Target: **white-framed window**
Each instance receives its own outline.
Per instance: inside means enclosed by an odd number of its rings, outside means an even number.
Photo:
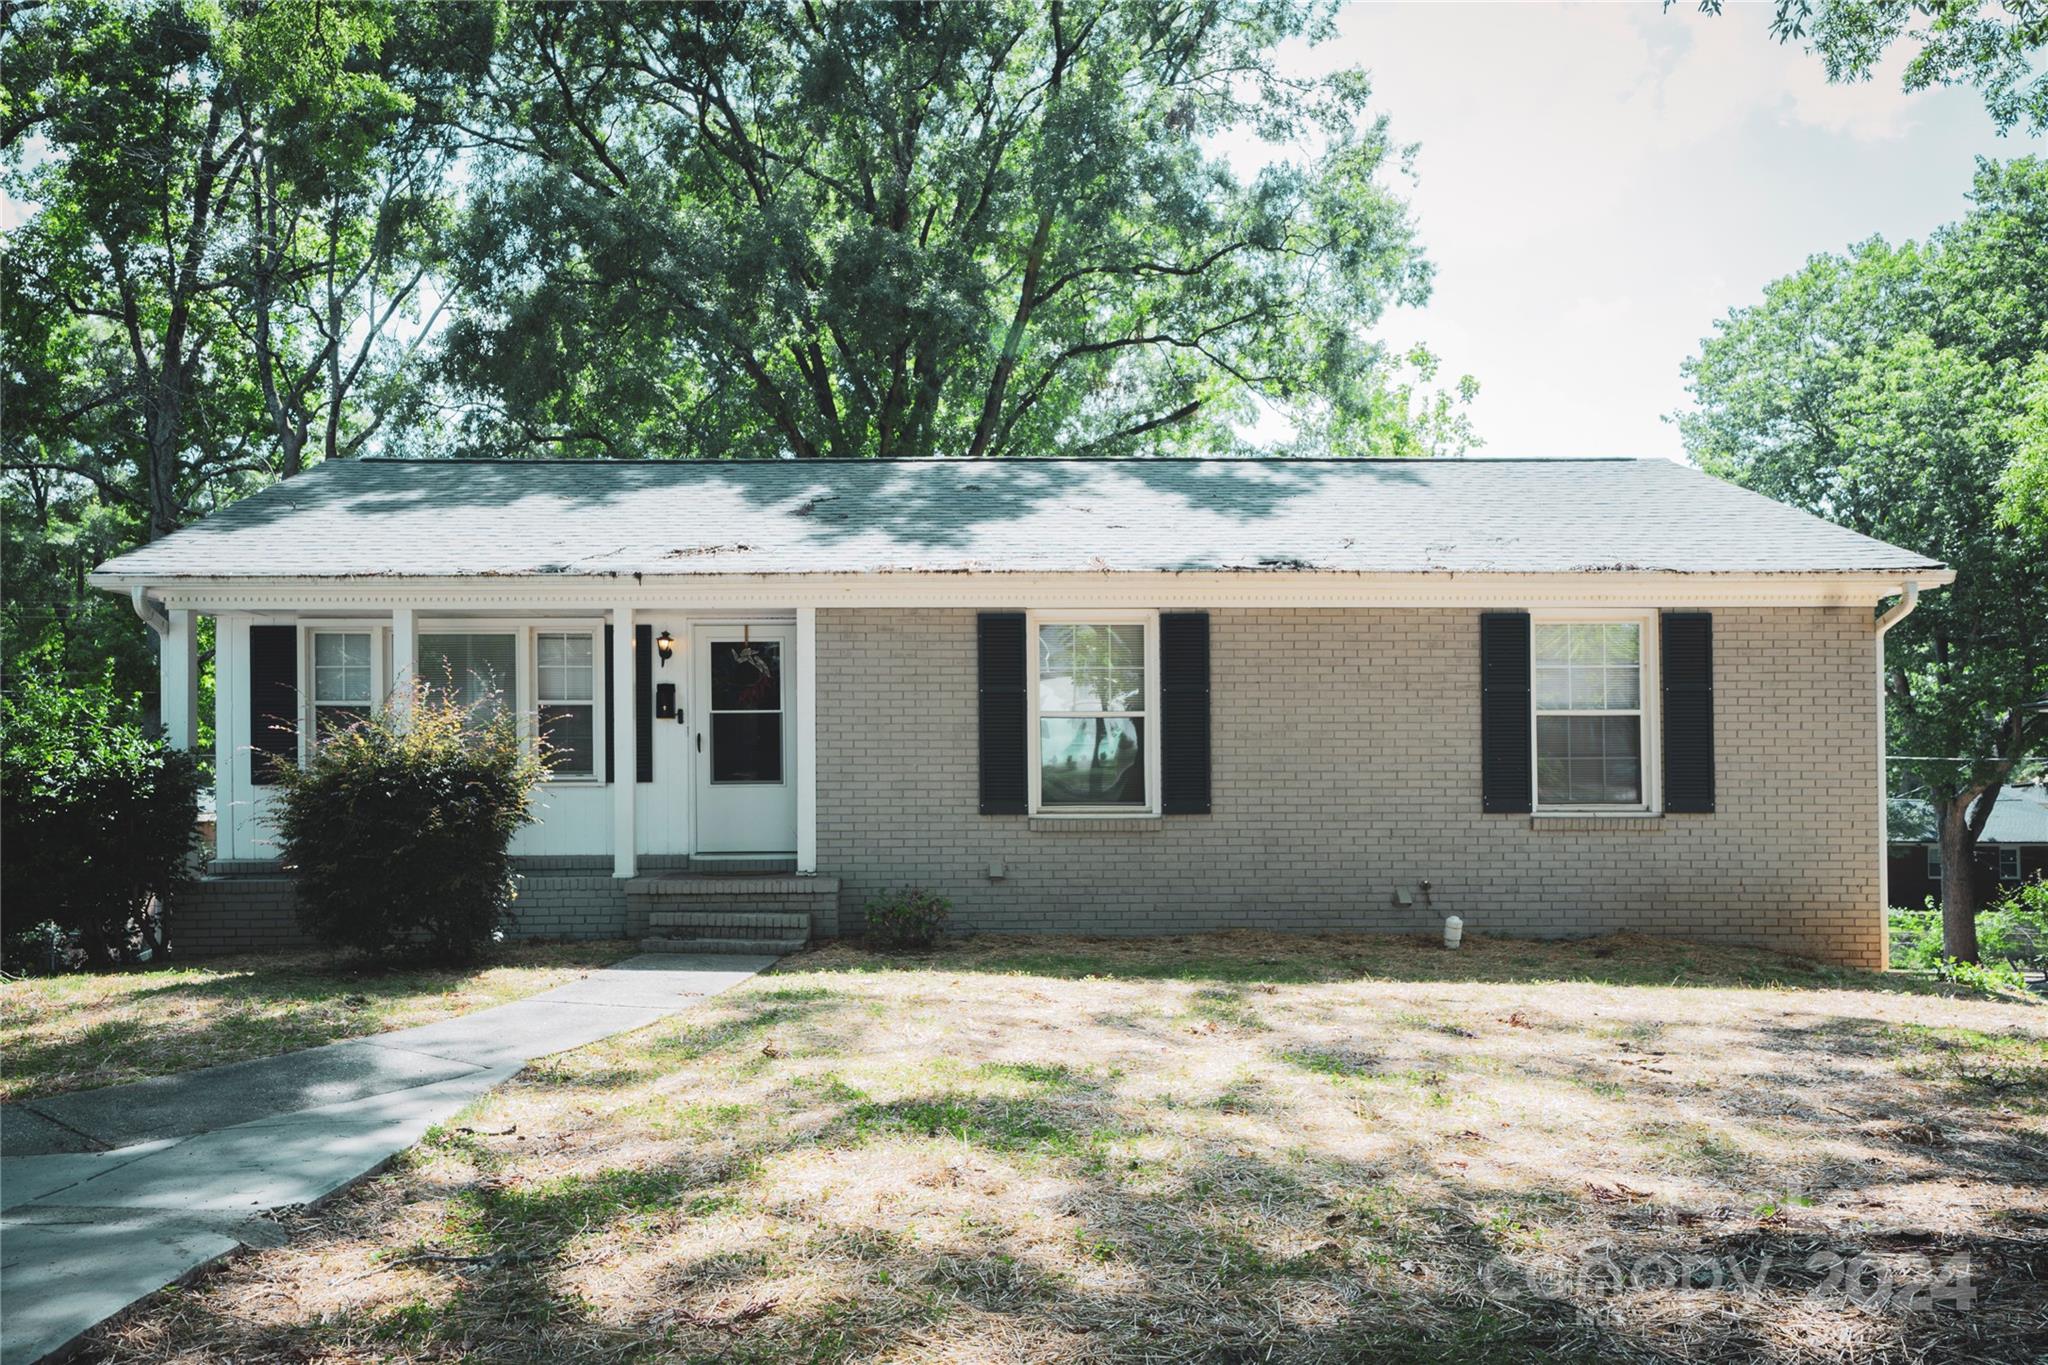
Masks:
[[[1651,612],[1584,611],[1534,614],[1531,641],[1534,795],[1537,810],[1644,812],[1657,809],[1655,615]]]
[[[550,781],[585,783],[606,781],[602,744],[608,700],[603,684],[603,626],[592,621],[549,619],[505,620],[448,618],[421,621],[417,637],[417,667],[430,692],[454,698],[484,721],[506,711],[513,715],[523,740],[547,742]]]
[[[1036,612],[1028,616],[1031,659],[1029,766],[1031,809],[1035,814],[1088,816],[1157,814],[1159,793],[1157,613],[1148,611],[1076,613]]]
[[[309,630],[310,686],[307,690],[311,721],[309,743],[316,746],[325,735],[365,719],[380,700],[376,683],[377,634],[368,630],[315,628]]]
[[[519,656],[521,631],[481,624],[473,627],[437,627],[419,632],[417,639],[417,668],[431,696],[451,701],[469,710],[478,723],[485,725],[507,711],[519,712]]]
[[[1926,847],[1926,876],[1928,880],[1938,882],[1942,880],[1943,870],[1941,851],[1938,845],[1931,844]]]
[[[595,778],[598,774],[598,633],[590,630],[560,631],[544,630],[535,632],[537,732],[549,747],[550,773],[557,778]]]
[[[2000,881],[2010,883],[2018,883],[2021,879],[2020,849],[2016,846],[2002,846],[1997,849]]]

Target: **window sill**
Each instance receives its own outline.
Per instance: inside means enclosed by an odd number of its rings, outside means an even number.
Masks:
[[[1624,813],[1578,812],[1535,813],[1528,818],[1531,830],[1556,833],[1571,832],[1658,832],[1665,828],[1662,814],[1637,811]]]
[[[1041,815],[1029,817],[1028,827],[1031,832],[1064,833],[1157,833],[1164,827],[1163,818],[1156,814],[1130,815],[1079,814],[1073,815]]]

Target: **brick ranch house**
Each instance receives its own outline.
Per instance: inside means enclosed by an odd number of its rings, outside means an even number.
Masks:
[[[195,618],[214,617],[217,858],[175,923],[186,952],[292,941],[291,882],[276,862],[265,770],[415,675],[503,692],[528,734],[545,729],[560,759],[515,847],[524,871],[515,932],[781,947],[852,930],[869,895],[912,883],[944,893],[962,930],[1140,934],[1222,929],[1429,931],[1454,912],[1476,933],[1555,937],[1624,930],[1761,944],[1867,967],[1886,959],[1881,633],[1923,590],[1953,581],[1945,567],[1664,460],[1448,461],[330,462],[98,568],[91,583],[127,595],[162,637],[162,715],[174,743],[196,737]]]

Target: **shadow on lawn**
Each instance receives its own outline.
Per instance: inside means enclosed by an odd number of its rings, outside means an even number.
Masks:
[[[6,1072],[12,1102],[275,1055],[378,1032],[393,1026],[385,1012],[464,989],[493,968],[598,968],[630,955],[632,945],[594,942],[575,945],[520,945],[468,966],[390,965],[344,954],[300,953],[182,961],[110,972],[25,980],[10,986]],[[119,1015],[82,1026],[72,1021],[95,1014]]]
[[[1491,1102],[1459,1085],[1496,1076],[1446,1042],[1480,1035],[1391,1018],[1369,1046],[1332,1045],[1306,1016],[1241,1013],[1260,996],[1243,982],[1205,987],[1212,1002],[1240,1009],[1221,1036],[1254,1049],[1258,1073],[1208,1071],[1202,1089],[1138,1090],[1123,1071],[1087,1065],[1085,1049],[978,1058],[966,1032],[919,1084],[879,1100],[802,1064],[824,1056],[897,1058],[900,1024],[854,992],[769,978],[707,1015],[590,1049],[587,1070],[517,1082],[549,1093],[551,1134],[577,1169],[551,1174],[515,1136],[443,1132],[432,1145],[468,1163],[469,1180],[418,1179],[404,1198],[444,1200],[441,1232],[386,1259],[427,1252],[427,1283],[408,1299],[356,1315],[183,1300],[174,1349],[203,1337],[219,1358],[363,1353],[527,1361],[833,1361],[954,1358],[1238,1362],[2026,1359],[2041,1348],[2048,1240],[1959,1203],[1981,1225],[1943,1230],[1874,1225],[1853,1199],[1959,1180],[1981,1191],[2024,1188],[2029,1157],[1996,1137],[2000,1095],[1943,1081],[1938,1100],[1957,1140],[1911,1147],[1866,1131],[1893,1097],[1835,1060],[1942,1054],[1937,1041],[1844,1015],[1798,1029],[1768,1018],[1736,1025],[1735,1045],[1762,1047],[1775,1067],[1755,1084],[1696,1093],[1613,1069],[1634,1032],[1588,1034],[1578,1057],[1514,1059],[1511,1073],[1568,1103],[1593,1085],[1615,1085],[1699,1172],[1700,1200],[1668,1199],[1584,1179],[1559,1161],[1468,1172],[1459,1140],[1404,1126],[1397,1103],[1471,1104],[1476,1127]],[[643,1102],[683,1110],[728,1078],[781,1072],[765,1096],[663,1126],[634,1106],[595,1116],[629,1066],[661,1087],[663,1069],[696,1068]],[[1291,1123],[1290,1103],[1350,1107],[1357,1121],[1333,1132],[1380,1146],[1359,1157]],[[1759,1125],[1764,1113],[1778,1142],[1768,1152],[1731,1155],[1698,1147],[1716,1124]],[[1034,1007],[969,986],[982,1022],[1013,1044]],[[1966,1263],[1968,1305],[1920,1302],[1927,1275]],[[1195,1063],[1220,1035],[1175,1027],[1141,1041]],[[376,1243],[376,1210],[366,1205],[336,1241]],[[1851,1197],[1823,1211],[1789,1198],[1786,1191]],[[1657,1157],[1624,1150],[1608,1160],[1655,1165]],[[1836,1271],[1853,1263],[1877,1268],[1862,1282]],[[974,971],[936,958],[926,971]],[[1500,1023],[1504,1038],[1542,1036]],[[1222,1118],[1191,1129],[1192,1111]]]

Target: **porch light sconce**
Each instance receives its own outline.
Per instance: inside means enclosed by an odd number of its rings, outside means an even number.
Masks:
[[[665,629],[657,636],[655,643],[662,665],[665,666],[672,656],[675,644],[674,637]]]

